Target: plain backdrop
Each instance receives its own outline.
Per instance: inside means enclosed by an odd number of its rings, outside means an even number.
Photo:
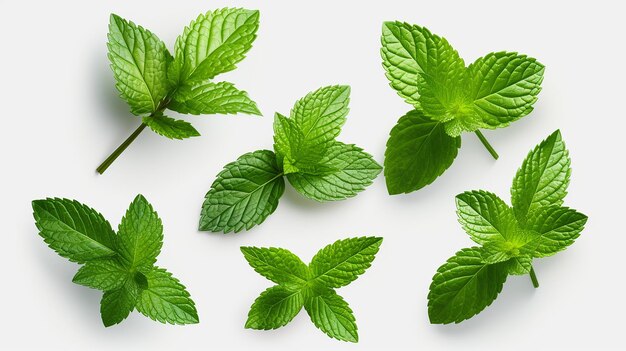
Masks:
[[[625,286],[624,281],[624,184],[625,76],[624,5],[623,1],[323,1],[1,1],[0,6],[0,99],[2,103],[1,168],[2,268],[0,349],[101,350],[147,349],[158,350],[441,350],[616,349],[624,347]],[[339,140],[360,145],[382,163],[389,130],[410,107],[387,85],[379,53],[382,21],[401,20],[425,26],[448,39],[468,63],[491,51],[518,51],[536,58],[547,66],[543,88],[533,113],[505,129],[484,132],[502,157],[495,162],[473,134],[464,134],[462,148],[452,167],[431,186],[408,195],[388,197],[382,174],[364,193],[346,201],[321,204],[305,199],[288,186],[276,212],[261,225],[244,233],[227,235],[197,232],[200,204],[219,170],[243,153],[272,146],[273,112],[287,113],[297,99],[320,86],[348,83],[352,88],[350,114]],[[528,276],[510,277],[496,301],[481,314],[458,325],[430,325],[426,306],[429,283],[438,266],[459,249],[473,244],[457,223],[453,196],[469,189],[488,189],[508,200],[511,180],[529,150],[559,127],[571,153],[573,172],[566,204],[590,216],[587,227],[574,245],[556,256],[534,261],[541,287],[534,290]],[[188,116],[203,136],[191,140],[171,141],[146,130],[102,177],[94,172],[99,163],[140,124],[118,97],[106,55],[106,32],[111,11],[154,31],[171,49],[178,34],[199,13],[226,6],[257,8],[262,12],[258,38],[239,68],[216,79],[232,81],[256,100],[264,116]],[[164,221],[165,243],[157,263],[173,272],[187,287],[196,303],[201,323],[188,326],[160,325],[135,312],[120,325],[104,329],[99,316],[100,292],[71,283],[78,266],[54,254],[36,233],[30,201],[53,196],[76,199],[97,209],[116,227],[131,200],[139,193],[147,197]],[[360,332],[358,345],[332,340],[315,328],[304,311],[285,327],[271,332],[243,329],[250,303],[271,284],[248,266],[238,248],[245,245],[286,247],[308,262],[318,249],[342,237],[380,235],[385,239],[372,267],[354,283],[338,290],[354,311]]]

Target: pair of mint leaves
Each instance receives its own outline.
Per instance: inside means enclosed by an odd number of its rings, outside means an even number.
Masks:
[[[245,154],[226,166],[217,176],[205,198],[202,208],[199,229],[205,231],[239,232],[260,224],[277,208],[279,199],[285,190],[285,177],[296,190],[305,197],[322,202],[341,200],[354,196],[371,184],[382,169],[371,156],[355,145],[342,143],[336,140],[347,117],[350,89],[346,86],[327,86],[312,92],[296,102],[289,117],[276,113],[274,123],[274,151],[260,150]]]
[[[479,129],[502,128],[530,113],[540,91],[543,78],[544,66],[532,58],[513,52],[499,52],[487,54],[466,67],[463,60],[446,39],[431,33],[427,28],[400,22],[387,22],[383,25],[381,54],[389,83],[405,101],[415,108],[399,119],[397,125],[391,130],[385,155],[384,172],[389,194],[408,193],[422,188],[431,183],[451,166],[461,145],[461,133],[474,131],[494,157],[498,157]]]
[[[257,115],[261,114],[256,105],[249,97],[247,93],[236,88],[231,82],[212,82],[216,75],[236,69],[237,63],[243,60],[255,39],[259,24],[259,12],[255,10],[226,8],[199,15],[176,40],[174,55],[170,54],[164,43],[152,32],[114,14],[110,18],[108,38],[108,55],[121,98],[127,102],[133,115],[141,117],[142,125],[96,169],[102,174],[147,126],[159,135],[172,139],[183,139],[201,135],[189,122],[170,118],[163,113],[167,109],[184,114],[220,114],[243,113]]]
[[[511,189],[511,208],[496,195],[482,190],[466,192],[456,197],[457,212],[460,224],[473,241],[481,246],[462,249],[441,266],[433,278],[428,297],[428,311],[431,323],[459,323],[476,315],[493,302],[502,289],[508,275],[519,275],[530,274],[534,287],[539,286],[532,264],[532,259],[551,256],[565,249],[578,238],[588,218],[574,209],[562,206],[566,195],[571,172],[569,154],[558,130],[530,151],[515,177]]]
[[[194,304],[184,286],[166,270],[155,265],[163,243],[163,227],[160,219],[152,207],[142,195],[138,195],[130,205],[119,226],[117,235],[113,230],[109,222],[97,211],[87,206],[68,199],[51,198],[33,201],[32,205],[37,228],[47,245],[61,256],[82,265],[73,279],[74,283],[103,291],[100,310],[103,323],[106,327],[120,323],[135,309],[149,318],[163,323],[180,324],[198,323],[198,315]]]
[[[334,290],[347,285],[355,280],[369,268],[382,242],[382,237],[361,237],[340,240],[321,249],[312,259],[308,266],[288,250],[277,248],[242,247],[241,250],[251,267],[260,274],[276,284],[260,294],[251,307],[245,328],[265,330],[276,329],[289,323],[304,307],[314,325],[329,336],[342,341],[358,342],[357,327],[353,313],[347,302]]]

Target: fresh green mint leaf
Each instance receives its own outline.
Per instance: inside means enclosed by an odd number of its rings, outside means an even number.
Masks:
[[[496,195],[482,190],[466,192],[456,196],[457,212],[460,224],[473,240],[483,246],[463,249],[441,266],[433,278],[428,298],[429,314],[432,323],[458,323],[475,315],[491,304],[501,290],[508,275],[529,275],[535,288],[540,287],[532,264],[534,259],[553,255],[569,246],[578,238],[586,223],[587,216],[567,207],[562,206],[571,171],[568,152],[557,130],[529,153],[515,177],[512,187],[512,209]]]
[[[44,200],[35,200],[32,204],[36,225],[40,232],[39,234],[44,240],[48,246],[61,256],[74,262],[81,263],[107,257],[115,256],[115,233],[106,219],[99,213],[91,208],[72,200],[55,198],[49,198]]]
[[[352,311],[346,301],[333,290],[330,290],[324,294],[319,295],[309,298],[304,305],[306,310],[315,326],[329,336],[336,339],[355,343],[358,342],[358,337],[356,321]]]
[[[391,131],[387,144],[385,155],[384,173],[388,191],[391,195],[411,192],[422,188],[431,183],[449,167],[456,157],[461,144],[460,137],[453,138],[446,133],[441,122],[431,120],[418,110],[413,110],[402,117]]]
[[[160,103],[168,93],[168,85],[166,75],[166,55],[167,50],[164,43],[155,35],[143,28],[112,13],[110,19],[108,38],[108,55],[116,81],[116,86],[122,98],[130,105],[132,113],[136,115],[149,114],[158,110]]]
[[[160,252],[163,242],[163,227],[160,219],[152,207],[142,195],[138,195],[131,204],[128,209],[119,226],[118,245],[117,250],[124,265],[131,270],[141,267],[150,267],[156,262],[156,258]]]
[[[289,251],[284,249],[278,248],[241,247],[241,250],[251,267],[258,273],[270,280],[278,284],[290,284],[301,285],[309,280],[309,268],[298,257]]]
[[[237,63],[242,60],[254,41],[259,24],[259,11],[253,10],[224,8],[202,14],[188,26],[176,41],[174,56],[170,54],[164,43],[149,31],[112,13],[109,27],[108,54],[120,95],[130,106],[132,113],[142,117],[142,124],[95,170],[102,175],[110,166],[148,126],[156,133],[171,139],[183,139],[201,135],[189,122],[166,117],[163,112],[167,109],[186,114],[220,114],[243,113],[257,115],[261,114],[258,108],[245,91],[239,90],[230,82],[209,82],[218,74],[235,69]]]
[[[156,212],[142,195],[137,195],[122,219],[116,235],[109,223],[96,211],[75,201],[63,199],[49,199],[33,201],[34,217],[41,236],[48,245],[62,256],[75,262],[84,264],[72,279],[74,283],[103,291],[100,310],[103,323],[107,327],[120,323],[135,309],[154,320],[175,324],[198,323],[198,318],[194,303],[183,285],[169,273],[162,269],[154,266],[163,242],[162,224]]]
[[[156,133],[171,139],[176,139],[181,140],[186,138],[200,136],[200,133],[188,122],[182,120],[178,120],[162,115],[157,115],[142,118],[143,122]]]
[[[147,281],[147,288],[142,290],[139,296],[136,306],[138,311],[151,319],[162,323],[179,324],[194,324],[199,322],[197,312],[194,304],[184,286],[166,270],[156,267],[154,267],[145,274]]]
[[[267,289],[257,298],[251,307],[245,326],[245,328],[260,330],[267,330],[276,329],[289,323],[300,311],[304,305],[304,293],[300,290],[294,290],[282,285],[277,285]]]
[[[260,330],[276,329],[289,323],[304,306],[312,321],[318,328],[331,337],[340,340],[352,342],[358,342],[357,327],[353,313],[345,300],[333,290],[346,285],[356,279],[369,268],[382,242],[382,237],[358,237],[338,241],[321,249],[307,266],[297,257],[286,249],[270,248],[242,247],[241,251],[248,262],[256,271],[270,280],[278,284],[264,291],[255,301],[251,307],[245,327]]]
[[[250,49],[255,38],[259,25],[259,12],[255,10],[224,8],[199,15],[197,19],[191,22],[180,37],[176,40],[174,65],[180,65],[179,83],[192,83],[214,78],[218,74],[230,71],[236,68],[236,64],[245,58],[245,53]]]
[[[511,198],[515,215],[522,224],[527,220],[527,216],[539,208],[553,205],[560,206],[567,193],[567,189],[571,173],[569,155],[561,136],[560,131],[557,130],[537,146],[529,153],[515,177],[511,189]]]
[[[428,296],[428,312],[431,323],[438,324],[459,323],[476,315],[493,302],[501,291],[507,276],[507,271],[505,262],[493,264],[483,263],[481,249],[474,247],[459,251],[437,270],[432,282]]]
[[[308,198],[322,202],[340,200],[355,196],[371,184],[382,169],[371,156],[355,145],[349,145],[336,141],[327,149],[325,156],[318,163],[324,167],[304,169],[296,173],[287,173],[287,178],[292,186],[301,194]]]
[[[134,310],[140,292],[140,288],[131,280],[127,280],[121,287],[113,290],[105,291],[102,297],[100,310],[103,323],[105,327],[113,326],[113,325],[118,324],[128,317],[130,313]]]
[[[533,105],[537,100],[537,96],[541,90],[541,84],[545,67],[534,59],[529,57],[512,52],[498,52],[489,54],[478,59],[468,67],[468,76],[472,80],[469,84],[470,90],[469,95],[473,101],[474,111],[487,126],[480,126],[484,128],[498,128],[507,126],[512,122],[529,114],[533,109]]]
[[[336,85],[320,88],[297,101],[289,117],[276,112],[274,122],[274,152],[261,150],[243,155],[237,161],[227,164],[223,171],[219,173],[206,196],[201,215],[199,229],[216,232],[237,232],[248,229],[263,222],[277,207],[278,201],[284,190],[285,175],[293,187],[304,196],[321,202],[342,200],[356,195],[370,185],[382,169],[371,155],[354,145],[346,144],[336,140],[348,112],[350,87]]]
[[[410,193],[431,183],[451,165],[460,147],[460,137],[463,132],[474,132],[494,158],[498,159],[498,154],[481,132],[481,128],[493,129],[507,126],[512,122],[530,113],[540,91],[545,67],[536,60],[521,54],[505,52],[490,53],[466,67],[463,60],[446,39],[431,33],[427,28],[400,22],[385,22],[382,29],[381,54],[386,74],[391,86],[411,105],[417,109],[401,118],[390,134],[385,155],[385,175],[389,194]],[[445,139],[441,133],[450,137]]]
[[[463,228],[470,236],[472,240],[479,244],[483,245],[492,241],[507,241],[509,233],[515,223],[513,213],[510,207],[496,195],[492,193],[483,191],[471,191],[460,194],[456,196],[457,215]]]
[[[90,288],[104,291],[115,290],[121,288],[129,277],[130,275],[127,269],[116,259],[112,258],[113,259],[103,259],[91,261],[82,266],[74,277],[73,282]]]
[[[553,255],[569,246],[577,239],[584,228],[587,220],[587,216],[567,207],[554,206],[541,208],[528,218],[527,224],[527,228],[537,232],[539,236],[536,240],[536,246],[534,249],[534,257],[544,257]]]
[[[232,83],[226,82],[212,83],[214,82],[206,82],[191,86],[183,86],[178,89],[168,107],[170,109],[180,113],[197,115],[204,114],[227,114],[244,113],[256,115],[261,115],[256,103],[252,101],[246,92],[237,89]]]
[[[313,280],[319,282],[328,287],[337,288],[344,286],[355,280],[369,268],[377,253],[382,242],[382,238],[378,237],[361,237],[342,240],[336,242],[321,249],[313,258],[309,266],[310,267]]]
[[[267,150],[261,150],[245,154],[236,161],[225,166],[223,171],[219,173],[210,190],[206,195],[202,210],[199,229],[206,231],[238,232],[244,229],[248,230],[255,225],[261,224],[277,208],[279,199],[283,194],[285,185],[282,172],[277,165],[275,154]]]

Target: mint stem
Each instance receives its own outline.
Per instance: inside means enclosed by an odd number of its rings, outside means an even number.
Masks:
[[[96,170],[99,174],[103,174],[107,169],[127,148],[138,136],[147,126],[144,122],[114,151]]]
[[[539,287],[539,283],[537,279],[537,277],[534,270],[534,267],[531,266],[530,273],[530,277],[532,281],[534,288],[538,288]]]
[[[475,133],[478,137],[482,143],[493,157],[493,158],[497,160],[499,157],[499,156],[495,150],[488,141],[485,137],[480,130],[476,130]]]

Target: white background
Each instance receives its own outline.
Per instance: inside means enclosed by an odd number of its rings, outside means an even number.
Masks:
[[[2,106],[1,166],[3,236],[0,345],[6,349],[119,350],[123,349],[284,350],[439,350],[614,349],[624,347],[624,206],[620,199],[624,197],[625,70],[624,9],[620,1],[553,2],[543,1],[274,1],[4,1],[0,1],[0,87]],[[505,129],[484,132],[502,157],[495,162],[473,134],[464,135],[462,148],[452,167],[431,186],[409,195],[388,197],[382,175],[365,192],[347,201],[321,204],[305,199],[288,186],[276,212],[261,226],[235,236],[197,232],[197,223],[203,197],[221,167],[245,152],[272,147],[272,117],[275,110],[286,114],[298,98],[319,87],[332,84],[352,85],[351,113],[339,139],[362,147],[382,163],[388,132],[409,106],[387,85],[379,53],[382,21],[395,19],[420,24],[447,38],[468,63],[490,51],[517,51],[533,56],[547,66],[543,88],[533,113]],[[528,277],[510,277],[495,303],[479,315],[459,325],[429,325],[425,300],[431,278],[438,266],[460,248],[473,245],[456,221],[454,196],[462,191],[483,188],[507,198],[512,177],[529,150],[559,127],[571,153],[573,173],[566,204],[590,216],[581,238],[567,251],[534,263],[542,287],[534,290]],[[227,5],[261,9],[261,25],[252,49],[237,70],[217,78],[233,82],[257,101],[264,116],[190,116],[203,137],[175,142],[145,131],[102,177],[94,172],[99,163],[139,125],[117,93],[106,55],[106,32],[111,11],[151,29],[171,48],[180,31],[200,13]],[[101,293],[71,283],[78,266],[55,255],[37,234],[30,208],[30,200],[55,196],[77,199],[99,210],[116,226],[135,194],[143,193],[164,219],[166,243],[157,262],[175,274],[186,285],[197,305],[201,324],[186,326],[160,325],[135,312],[119,326],[103,328],[98,310]],[[381,235],[385,239],[373,266],[353,284],[338,290],[355,312],[361,341],[356,345],[332,340],[315,328],[304,311],[287,326],[271,332],[243,329],[250,303],[271,283],[250,269],[238,249],[243,245],[287,247],[307,262],[318,249],[340,238],[362,235]]]

